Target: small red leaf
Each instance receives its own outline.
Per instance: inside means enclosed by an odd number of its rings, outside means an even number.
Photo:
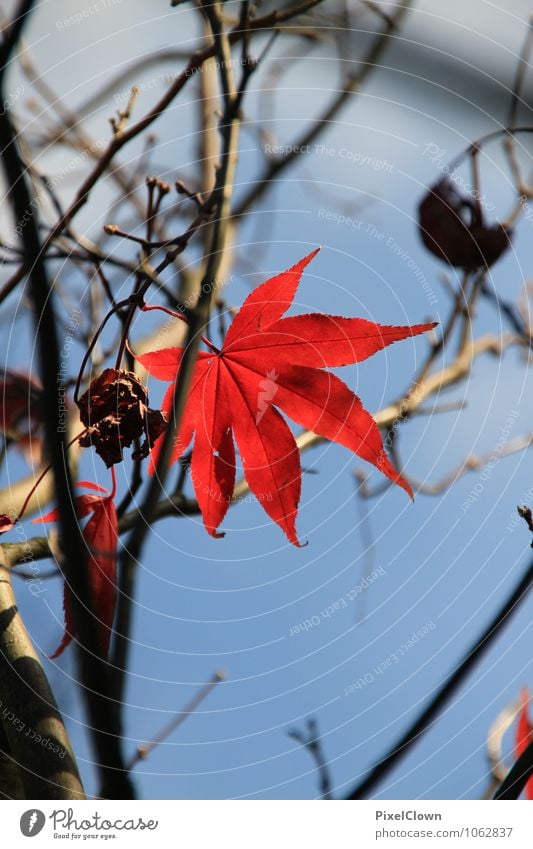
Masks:
[[[107,657],[115,608],[116,582],[116,553],[118,534],[118,522],[114,503],[112,497],[101,499],[100,505],[94,511],[83,531],[83,535],[89,549],[89,580],[95,615],[97,616],[101,643]]]
[[[85,494],[76,497],[76,507],[79,518],[92,514],[82,533],[88,549],[88,573],[93,612],[98,622],[98,627],[103,653],[107,657],[115,607],[116,583],[116,552],[118,536],[118,522],[113,495],[100,496]],[[59,646],[50,657],[54,659],[63,652],[77,632],[72,610],[72,590],[65,582],[64,593],[65,633]],[[33,522],[59,521],[59,513],[56,509]],[[103,488],[89,481],[85,481],[78,484],[98,491],[107,492]]]
[[[65,622],[64,634],[58,646],[53,654],[49,655],[49,659],[55,659],[60,656],[72,641],[76,633],[71,601],[71,593],[67,583],[64,584],[63,599],[63,607]]]
[[[93,509],[95,504],[99,503],[101,501],[101,497],[95,495],[85,494],[76,497],[75,501],[76,505],[76,511],[79,518],[83,518],[89,514]],[[55,509],[46,514],[33,520],[33,523],[42,523],[59,521],[59,510]]]

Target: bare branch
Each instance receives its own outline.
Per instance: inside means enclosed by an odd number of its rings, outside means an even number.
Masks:
[[[415,492],[430,495],[438,495],[445,491],[462,477],[469,472],[479,470],[489,464],[533,446],[533,434],[527,434],[515,438],[499,448],[481,455],[470,455],[454,470],[435,483],[427,483],[416,480],[412,476],[408,476],[409,481]]]
[[[328,768],[323,753],[321,740],[318,734],[318,728],[316,720],[312,718],[307,718],[307,730],[305,734],[297,729],[292,729],[288,731],[288,735],[302,746],[310,755],[314,760],[319,775],[320,797],[325,800],[330,800],[333,798],[331,790],[331,781]]]
[[[358,63],[358,70],[348,75],[342,88],[323,112],[291,147],[290,152],[280,158],[274,159],[268,164],[263,173],[258,179],[236,208],[232,216],[236,219],[244,215],[274,181],[298,156],[302,150],[306,150],[330,124],[340,110],[353,94],[357,92],[370,73],[378,64],[394,31],[399,27],[411,4],[411,0],[406,0],[397,10],[393,17],[387,19],[384,31],[374,42],[365,56]]]
[[[159,733],[149,742],[144,743],[138,747],[136,752],[127,765],[127,769],[132,770],[139,762],[147,759],[156,747],[165,741],[199,706],[209,694],[215,686],[226,679],[227,673],[223,668],[215,672],[211,678],[192,698],[185,706],[182,711],[177,712],[173,719],[163,727]]]

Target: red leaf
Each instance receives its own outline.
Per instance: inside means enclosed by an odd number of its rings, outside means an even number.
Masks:
[[[67,583],[64,584],[63,599],[63,606],[65,622],[65,627],[63,636],[57,648],[49,657],[49,659],[55,659],[61,655],[71,642],[76,633],[74,616],[73,614],[71,600],[71,593]]]
[[[275,401],[293,420],[315,433],[346,447],[363,459],[373,464],[384,474],[403,488],[412,497],[411,487],[395,469],[385,453],[379,430],[373,418],[364,408],[359,398],[335,375],[324,371],[290,366],[278,376]]]
[[[108,652],[115,607],[116,573],[116,553],[118,534],[118,523],[113,497],[101,498],[100,505],[96,507],[83,532],[84,537],[89,549],[89,577],[91,593],[94,606],[94,612],[98,619],[100,637],[105,656]]]
[[[316,254],[316,250],[287,271],[265,282],[248,296],[229,329],[220,353],[203,353],[195,366],[183,421],[173,449],[172,462],[183,454],[195,435],[190,474],[207,531],[215,537],[233,493],[235,470],[233,435],[238,446],[247,482],[269,516],[281,527],[292,544],[299,544],[295,526],[301,483],[300,459],[294,437],[276,407],[302,426],[344,446],[372,464],[412,495],[410,487],[386,456],[378,427],[357,396],[337,377],[321,369],[360,362],[393,342],[427,331],[436,325],[386,326],[362,319],[315,314],[283,318],[294,298],[304,268]],[[183,350],[178,347],[149,352],[137,358],[151,375],[175,382]],[[172,383],[164,398],[163,409],[170,414],[174,388]],[[160,454],[157,441],[152,456],[151,471]]]
[[[197,361],[195,371],[191,384],[186,408],[180,424],[179,432],[175,435],[173,449],[170,460],[171,463],[175,462],[187,449],[192,440],[196,422],[201,420],[202,408],[202,395],[200,391],[205,377],[204,361]],[[172,406],[175,374],[172,382],[163,399],[162,412],[166,417],[167,421],[172,422]],[[158,461],[161,447],[161,440],[157,439],[151,454],[149,469],[150,475],[154,472]]]
[[[270,403],[258,401],[258,387],[254,375],[244,369],[237,369],[231,363],[228,386],[231,386],[234,406],[233,428],[240,453],[246,478],[252,491],[267,513],[283,530],[292,544],[299,545],[295,524],[301,489],[300,457],[293,435],[278,412]],[[268,378],[265,382],[264,394],[269,395]]]
[[[521,695],[521,707],[516,730],[515,747],[515,755],[517,759],[533,740],[533,725],[530,719],[529,712],[529,694],[527,688],[523,688]],[[527,783],[525,791],[528,799],[533,801],[533,778],[530,778]]]
[[[92,514],[83,531],[83,537],[89,550],[88,563],[88,572],[93,612],[98,621],[98,628],[103,652],[107,657],[115,607],[116,583],[116,553],[118,534],[118,524],[113,494],[104,496],[85,494],[76,497],[76,507],[79,518]],[[72,610],[72,590],[65,582],[64,592],[65,633],[59,646],[50,657],[54,659],[63,652],[77,632]],[[33,521],[36,522],[59,521],[59,515],[57,509]],[[89,481],[85,481],[78,484],[101,492],[107,492],[103,488]]]
[[[223,374],[224,370],[220,360],[216,359],[207,372],[202,385],[203,392],[201,396],[198,385],[195,394],[197,402],[190,405],[191,412],[196,411],[195,421],[189,415],[189,427],[195,427],[195,438],[191,466],[191,479],[199,483],[195,488],[206,529],[211,535],[219,537],[224,535],[216,532],[226,513],[233,493],[235,478],[235,453],[231,429],[232,413]]]
[[[140,362],[147,372],[158,379],[167,381],[174,380],[175,376],[180,365],[183,348],[167,348],[152,352],[147,352],[136,357],[137,361]],[[199,360],[203,358],[208,358],[209,354],[201,351],[198,356]]]

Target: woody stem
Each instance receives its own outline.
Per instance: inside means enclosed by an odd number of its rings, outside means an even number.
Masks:
[[[146,305],[141,309],[145,311],[159,310],[188,324],[190,323],[187,318],[182,314],[160,305]],[[206,336],[202,335],[201,338],[202,342],[215,353],[220,353],[220,351]]]

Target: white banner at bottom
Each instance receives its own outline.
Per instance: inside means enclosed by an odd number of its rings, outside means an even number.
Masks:
[[[533,846],[532,805],[526,802],[446,801],[343,802],[301,801],[96,801],[62,803],[42,801],[28,802],[11,801],[2,803],[2,845],[10,848],[31,845],[37,849],[69,843],[131,847],[164,847],[185,846],[189,849],[209,849],[221,845],[237,849],[288,849],[299,847],[306,849],[388,847],[404,847],[424,849],[431,847],[516,847],[522,849]]]

